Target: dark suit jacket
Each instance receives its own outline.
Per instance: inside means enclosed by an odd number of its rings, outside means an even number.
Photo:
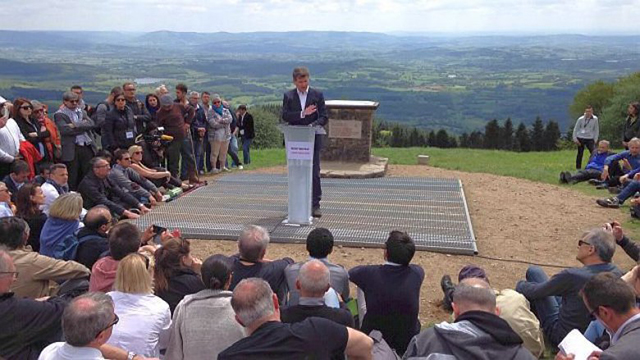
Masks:
[[[244,131],[244,135],[241,137],[244,139],[253,139],[255,136],[254,121],[252,115],[246,112],[242,120],[242,124],[239,124],[239,128]]]
[[[95,154],[96,151],[94,138],[90,131],[95,130],[95,122],[84,112],[84,122],[80,125],[72,127],[72,120],[65,114],[58,112],[54,114],[54,122],[60,133],[62,150],[61,161],[64,162],[69,162],[75,160],[75,142],[76,136],[85,133],[91,137],[92,141],[91,145]]]
[[[84,207],[89,209],[97,205],[104,205],[108,207],[111,212],[119,216],[125,211],[125,207],[130,208],[134,208],[138,207],[139,201],[130,194],[125,192],[123,189],[112,185],[108,178],[104,179],[99,179],[93,172],[89,172],[81,182],[78,187],[78,192],[82,195],[84,202]]]
[[[16,197],[19,189],[17,187],[11,178],[10,175],[6,175],[2,180],[5,184],[7,188],[11,193],[11,202],[15,203],[16,201]]]
[[[316,112],[303,118],[300,117],[302,110],[299,97],[296,88],[285,93],[284,96],[282,110],[282,120],[291,125],[309,125],[311,124],[323,126],[327,124],[328,118],[323,94],[318,90],[309,87],[305,105],[305,108],[315,104],[317,108]]]

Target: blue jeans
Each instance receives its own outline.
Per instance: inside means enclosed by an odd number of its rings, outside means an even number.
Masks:
[[[640,191],[640,181],[634,180],[632,181],[627,183],[627,184],[617,196],[616,196],[619,200],[621,204],[627,199],[633,196],[636,192]]]
[[[238,167],[236,166],[242,165],[241,164],[238,157],[238,141],[236,136],[232,134],[230,141],[228,151],[228,155],[231,156],[233,162],[233,166]],[[224,163],[228,163],[227,159]],[[224,165],[227,166],[227,164]]]
[[[198,171],[203,171],[204,169],[204,158],[203,160],[204,152],[204,143],[203,138],[198,137],[194,137],[193,139],[194,153],[196,163],[196,167]]]
[[[242,142],[243,150],[243,156],[244,164],[250,164],[251,160],[250,159],[250,146],[253,140],[254,139],[251,139],[243,138],[243,144]]]
[[[535,300],[530,300],[531,305],[531,309],[539,320],[542,328],[547,337],[555,348],[563,339],[566,335],[566,332],[560,327],[559,316],[560,305],[561,299],[554,296],[549,296]],[[526,276],[526,281],[536,283],[543,283],[549,280],[549,279],[545,272],[539,266],[531,266],[527,269]]]

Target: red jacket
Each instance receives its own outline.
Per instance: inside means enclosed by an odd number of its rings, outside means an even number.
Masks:
[[[36,174],[35,164],[43,159],[40,153],[34,146],[34,145],[27,141],[20,141],[20,147],[19,152],[25,161],[29,164],[30,172],[29,179],[33,179]]]

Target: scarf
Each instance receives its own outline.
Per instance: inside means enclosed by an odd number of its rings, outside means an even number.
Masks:
[[[64,186],[59,185],[54,181],[50,179],[47,179],[46,182],[47,183],[51,185],[55,188],[59,195],[62,195],[68,193],[69,191],[68,185],[62,185]]]
[[[214,105],[212,105],[212,109],[219,115],[222,116],[224,107],[223,109],[223,107],[221,103],[219,107],[217,107]]]

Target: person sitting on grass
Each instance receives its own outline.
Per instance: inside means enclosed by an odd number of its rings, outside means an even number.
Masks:
[[[600,179],[602,174],[606,159],[615,153],[610,152],[610,143],[606,140],[601,140],[598,144],[598,148],[594,154],[592,154],[585,169],[579,171],[572,175],[570,172],[566,171],[560,173],[560,183],[573,184],[594,179]]]
[[[628,142],[629,149],[606,158],[600,179],[605,182],[603,186],[615,187],[626,183],[634,179],[635,175],[640,172],[640,139],[635,137]]]

